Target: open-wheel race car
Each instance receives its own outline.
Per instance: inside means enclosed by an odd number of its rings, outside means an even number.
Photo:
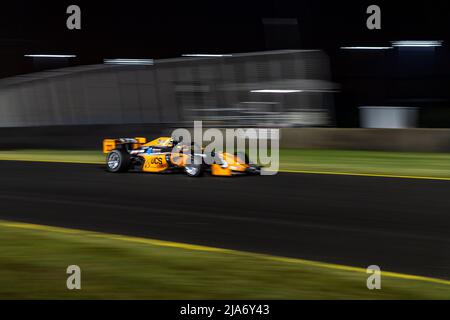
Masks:
[[[206,154],[202,148],[198,147],[193,144],[187,145],[175,140],[171,137],[160,137],[147,143],[146,138],[138,137],[134,138],[103,139],[103,151],[106,155],[106,166],[107,170],[114,173],[119,172],[135,171],[159,173],[166,172],[177,172],[184,171],[188,176],[197,177],[206,172],[216,176],[229,176],[246,174],[249,175],[259,175],[261,170],[259,166],[249,163],[248,158],[245,154],[241,153],[213,152]]]

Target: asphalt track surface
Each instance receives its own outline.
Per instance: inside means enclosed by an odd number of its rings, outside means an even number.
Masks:
[[[219,178],[215,177],[190,178],[182,174],[150,174],[138,173],[110,174],[98,165],[0,161],[0,219],[137,236],[300,258],[363,267],[376,264],[385,270],[450,279],[450,181],[442,181],[369,177],[282,173],[274,176]]]

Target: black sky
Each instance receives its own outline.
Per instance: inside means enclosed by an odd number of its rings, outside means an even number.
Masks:
[[[333,79],[342,85],[342,92],[336,98],[338,124],[345,126],[357,126],[357,107],[361,105],[385,105],[389,104],[417,106],[433,115],[433,121],[426,122],[424,126],[450,126],[450,65],[450,0],[411,1],[401,0],[378,1],[320,0],[239,0],[145,1],[141,0],[117,1],[91,0],[30,1],[17,0],[0,6],[0,77],[4,77],[36,71],[36,64],[23,55],[33,53],[76,54],[77,58],[70,61],[71,65],[102,63],[104,58],[164,58],[177,57],[184,53],[223,53],[256,51],[273,49],[263,22],[267,18],[291,18],[299,22],[295,29],[280,29],[276,35],[280,49],[324,49],[330,57]],[[344,52],[339,46],[353,46],[388,45],[391,40],[444,40],[444,46],[432,55],[408,52],[400,54],[396,49],[386,53],[376,53]],[[74,3],[81,7],[82,30],[67,30],[66,25],[66,7]],[[381,7],[382,30],[367,30],[366,25],[366,9],[373,3]]]
[[[297,46],[303,48],[331,48],[347,44],[380,43],[398,39],[448,39],[450,34],[450,5],[448,1],[433,0],[420,2],[404,1],[334,1],[312,0],[280,1],[268,0],[255,1],[251,0],[167,1],[82,1],[18,1],[11,4],[2,4],[0,15],[0,44],[3,52],[70,52],[78,54],[82,60],[100,60],[106,57],[174,57],[186,52],[240,52],[266,49],[263,18],[298,18],[300,39]],[[367,16],[365,10],[369,4],[378,4],[382,10],[382,30],[370,31],[364,26]],[[69,4],[78,4],[82,10],[82,31],[69,31],[65,25],[67,15],[65,11]]]

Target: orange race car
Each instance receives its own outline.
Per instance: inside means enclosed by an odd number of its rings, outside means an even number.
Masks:
[[[107,154],[106,161],[107,170],[111,172],[125,172],[130,170],[134,171],[151,172],[157,173],[183,171],[189,176],[194,177],[200,176],[205,172],[210,172],[211,175],[220,176],[229,176],[241,174],[256,175],[260,174],[260,167],[254,164],[250,164],[245,154],[234,154],[223,152],[213,152],[209,154],[205,154],[201,148],[193,145],[186,145],[169,137],[160,137],[147,143],[146,138],[137,137],[134,138],[105,139],[103,142],[103,152]]]

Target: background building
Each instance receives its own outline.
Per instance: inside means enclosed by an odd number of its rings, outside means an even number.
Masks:
[[[338,86],[331,82],[329,62],[326,54],[318,50],[283,50],[277,51],[237,54],[209,57],[188,57],[147,61],[140,66],[111,59],[110,63],[58,69],[7,78],[0,80],[0,127],[64,126],[73,125],[133,124],[191,125],[193,120],[203,120],[205,125],[224,126],[328,126],[333,124],[333,96]]]

